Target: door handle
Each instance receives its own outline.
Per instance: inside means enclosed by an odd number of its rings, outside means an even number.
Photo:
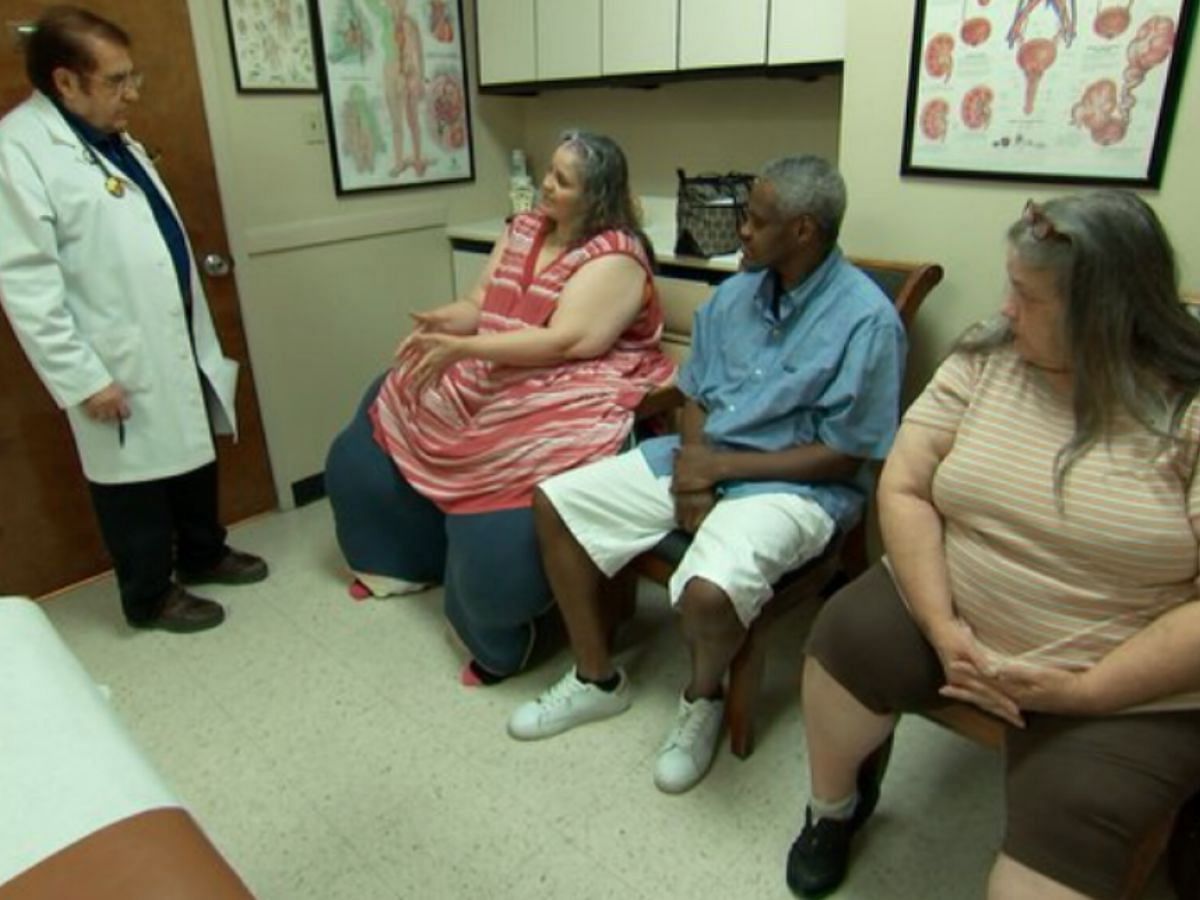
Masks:
[[[232,271],[232,264],[228,258],[218,253],[208,253],[202,258],[201,266],[205,274],[214,277],[225,277]]]

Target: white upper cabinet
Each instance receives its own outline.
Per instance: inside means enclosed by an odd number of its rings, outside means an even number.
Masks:
[[[765,64],[766,58],[768,0],[679,0],[679,69],[692,69]]]
[[[730,67],[802,65],[842,61],[844,54],[847,0],[475,0],[481,86],[500,86]]]
[[[670,71],[677,68],[678,16],[678,0],[603,0],[602,73],[608,75]]]
[[[775,65],[840,61],[844,59],[845,37],[846,0],[771,0],[768,46],[768,64]]]
[[[537,0],[536,13],[537,59],[537,80],[549,81],[563,79],[597,77],[601,74],[601,0]]]
[[[480,77],[481,85],[536,81],[538,76],[535,42],[535,0],[476,0]]]

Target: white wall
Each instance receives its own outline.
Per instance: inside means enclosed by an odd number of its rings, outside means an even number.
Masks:
[[[546,154],[564,128],[576,126],[610,135],[622,146],[629,160],[635,193],[674,196],[677,184],[675,170],[681,166],[689,172],[742,170],[754,171],[773,156],[801,151],[837,159],[840,78],[828,77],[812,82],[778,79],[740,79],[674,83],[652,90],[621,88],[597,88],[551,91],[525,101],[524,142],[539,172],[548,160]]]
[[[222,4],[211,0],[188,1],[238,289],[278,495],[283,506],[292,503],[292,483],[322,471],[329,442],[348,420],[365,384],[385,366],[399,337],[409,329],[407,312],[446,301],[451,294],[451,266],[444,224],[497,215],[506,205],[507,151],[521,140],[524,110],[520,100],[471,96],[476,174],[475,183],[336,197],[328,144],[306,144],[302,125],[306,116],[324,114],[320,95],[237,94]],[[469,21],[465,41],[473,55],[473,26]],[[469,61],[470,83],[476,85],[474,58]],[[473,3],[463,3],[469,18]]]
[[[914,4],[883,0],[856,0],[848,4],[847,61],[843,78],[840,167],[849,185],[850,208],[842,243],[858,255],[938,262],[946,268],[946,279],[930,297],[916,321],[909,385],[923,384],[962,328],[996,310],[1004,283],[1003,233],[1030,197],[1041,199],[1068,192],[1068,188],[925,178],[902,178],[898,176]],[[1184,84],[1161,190],[1142,193],[1158,212],[1174,242],[1179,258],[1185,290],[1200,289],[1200,205],[1196,201],[1194,160],[1200,157],[1200,64],[1193,58]]]

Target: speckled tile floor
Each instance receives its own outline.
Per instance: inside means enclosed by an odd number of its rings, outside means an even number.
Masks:
[[[193,637],[134,632],[121,624],[114,582],[106,577],[46,602],[47,614],[96,681],[111,688],[111,702],[142,747],[258,897],[268,900],[372,900],[376,898],[571,898],[575,900],[686,898],[788,898],[782,863],[799,824],[807,788],[796,674],[806,618],[799,613],[777,631],[760,708],[758,749],[747,762],[723,750],[706,781],[688,794],[672,798],[656,791],[650,778],[653,756],[672,719],[686,661],[663,596],[649,588],[621,640],[623,661],[635,682],[635,704],[627,715],[544,742],[523,745],[505,736],[508,712],[556,679],[569,663],[565,651],[520,677],[493,688],[468,690],[456,682],[461,658],[444,637],[437,590],[407,599],[353,603],[346,595],[328,507],[319,504],[261,518],[233,531],[233,544],[268,557],[274,574],[259,586],[208,589],[231,613],[224,627]],[[838,898],[947,900],[980,897],[1001,826],[1000,758],[917,718],[904,720],[879,811],[860,841],[852,872]],[[1171,897],[1160,874],[1148,896],[1155,900]]]

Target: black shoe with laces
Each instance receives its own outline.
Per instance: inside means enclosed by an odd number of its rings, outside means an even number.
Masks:
[[[820,898],[834,891],[843,881],[848,870],[851,839],[873,813],[880,797],[880,785],[890,757],[893,741],[890,737],[860,765],[856,780],[858,799],[854,812],[848,820],[819,819],[814,822],[810,808],[805,811],[805,826],[789,850],[786,873],[787,884],[794,894],[808,898]]]

